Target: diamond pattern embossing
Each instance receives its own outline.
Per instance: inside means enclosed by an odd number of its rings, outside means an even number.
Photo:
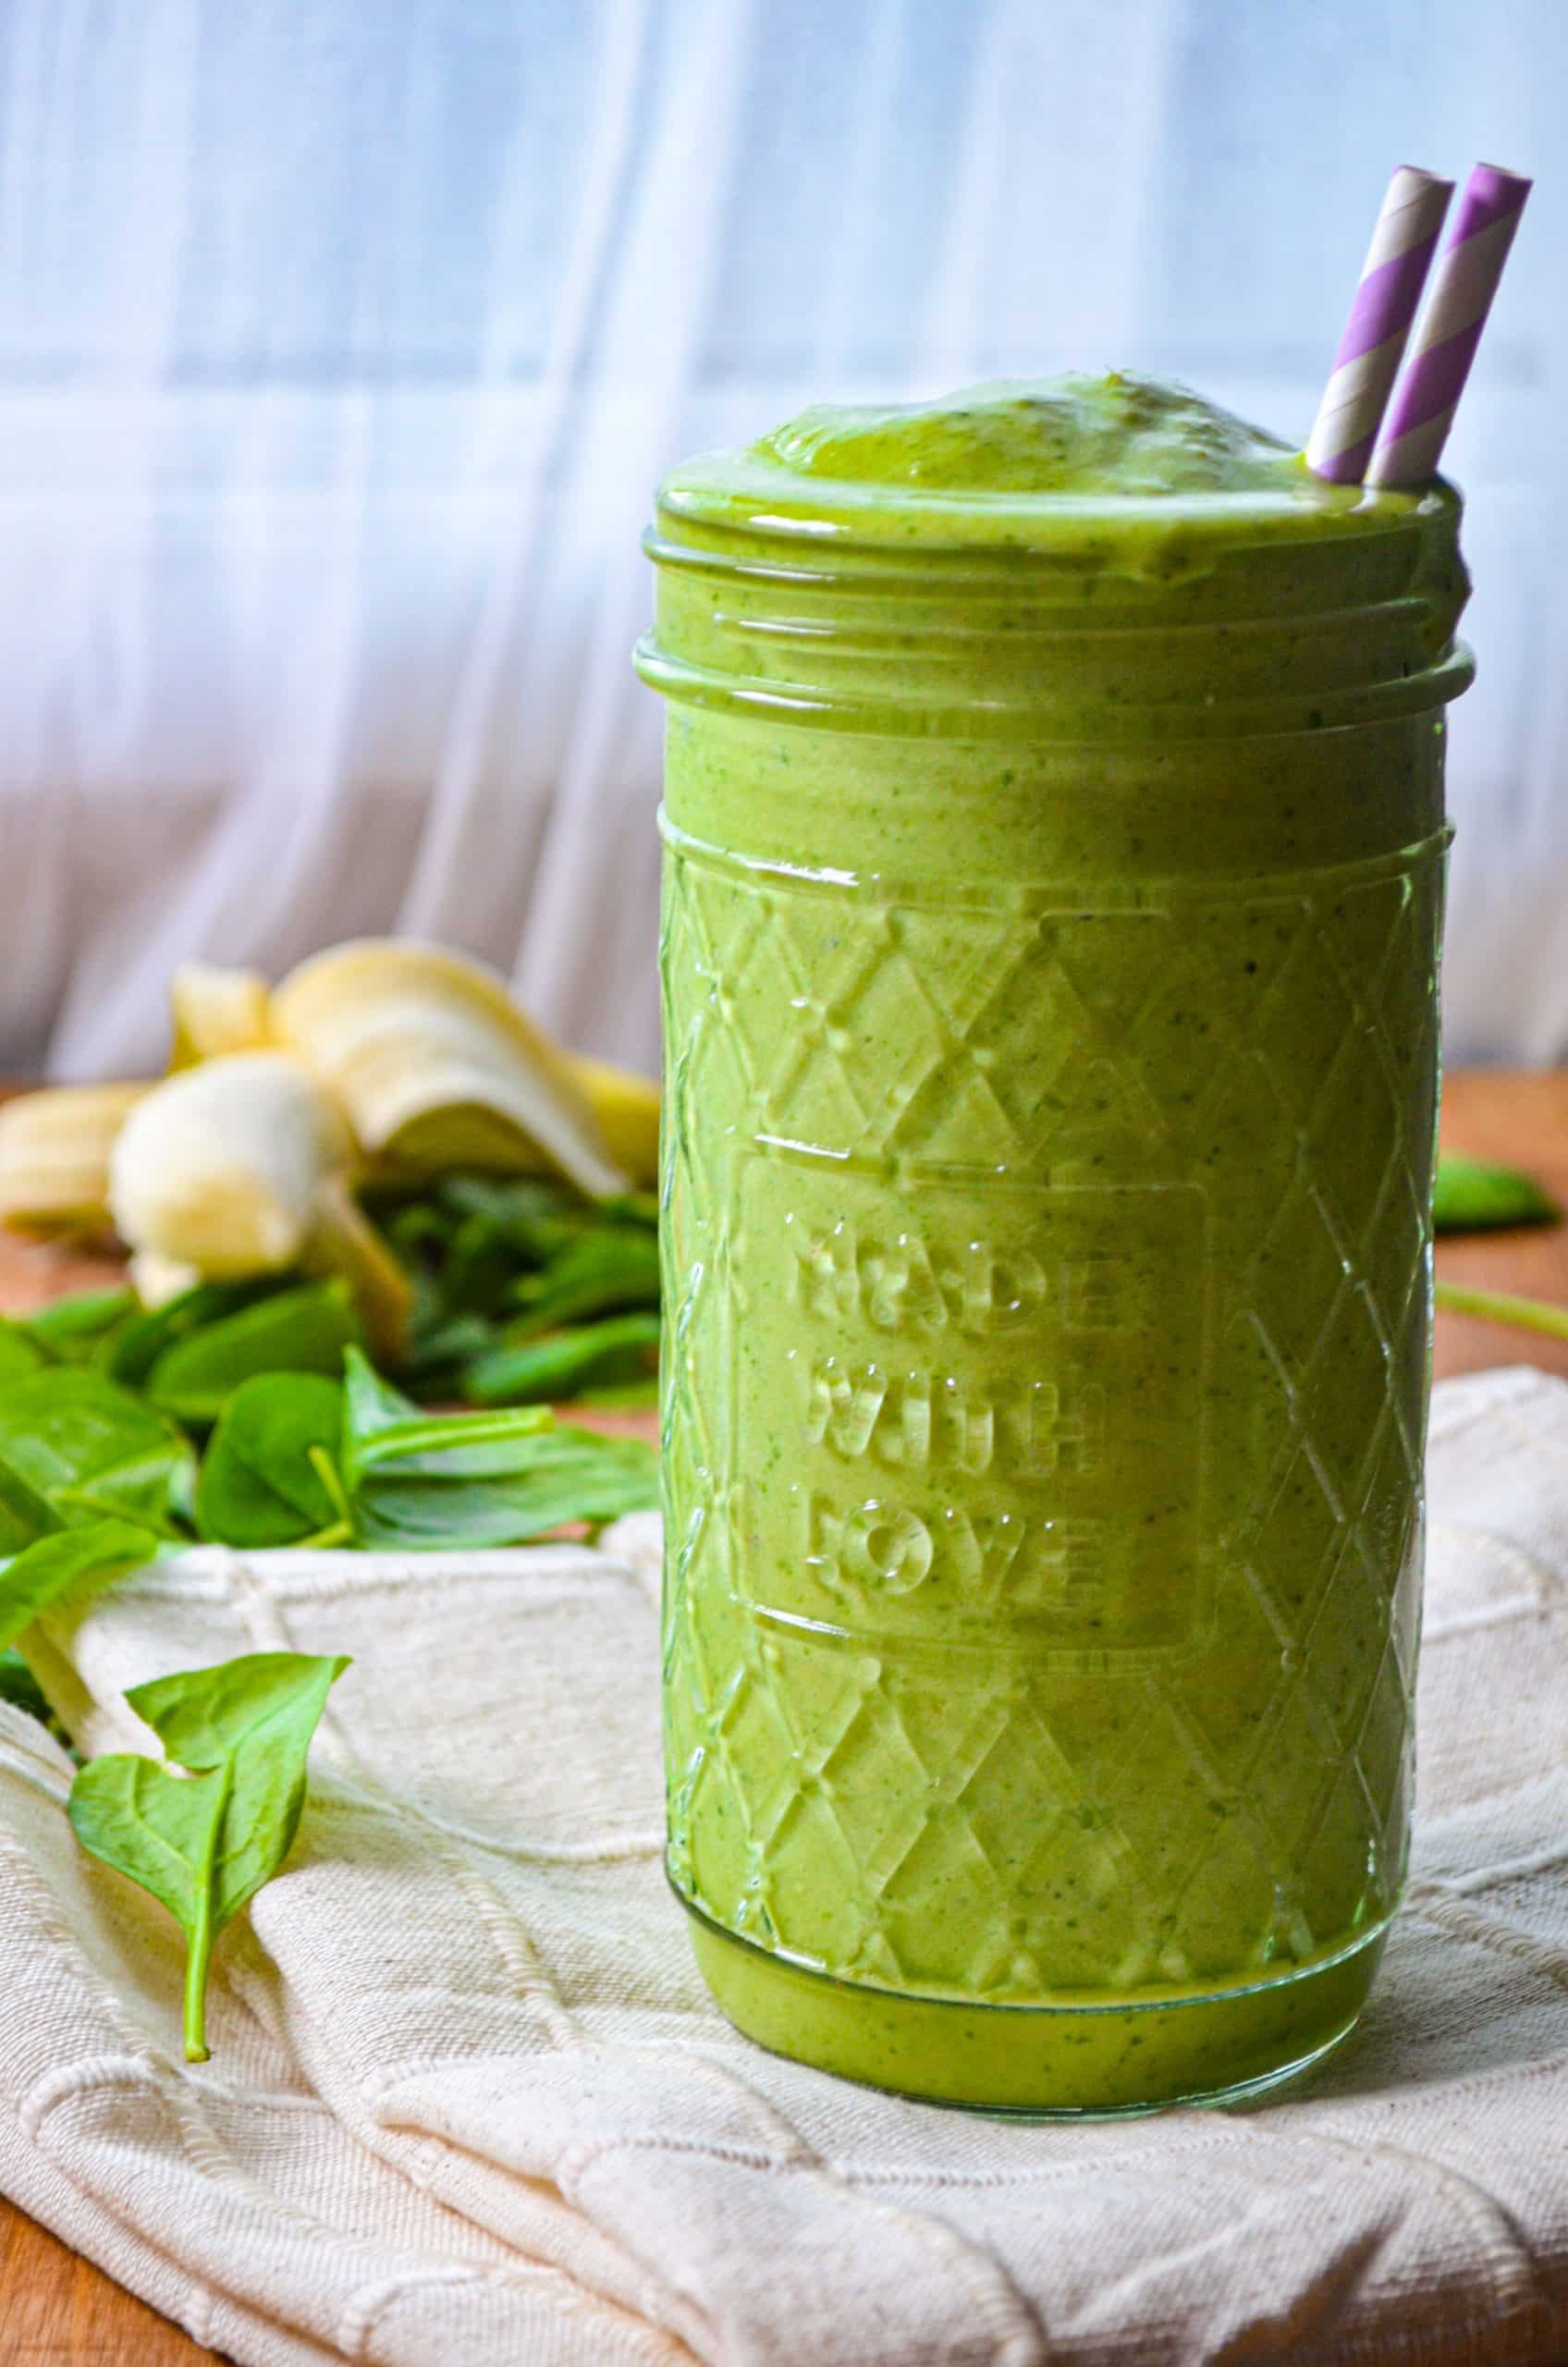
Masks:
[[[1390,1911],[1403,1876],[1430,1255],[1427,1230],[1439,871],[1435,853],[1226,891],[1196,885],[1088,914],[1041,889],[983,901],[760,875],[690,850],[671,852],[667,877],[666,1698],[672,1879],[714,1921],[806,1964],[886,1987],[1011,2002],[1251,1979],[1334,1949]],[[1116,1190],[1198,1195],[1207,1210],[1199,1560],[1177,1619],[1119,1653],[1117,1597],[1098,1614],[1093,1520],[1033,1564],[1009,1498],[987,1495],[991,1431],[888,1376],[906,1341],[819,1376],[812,1400],[796,1374],[750,1367],[759,1222],[737,1179],[753,1158],[795,1157],[859,1179],[823,1291],[873,1338],[879,1309],[962,1333],[979,1285],[936,1256],[913,1269],[863,1212],[877,1174],[1039,1208],[1039,1232],[1071,1236],[1084,1387],[1001,1405],[1054,1488],[1094,1479],[1105,1387],[1138,1398],[1096,1331],[1086,1217]],[[840,1584],[828,1617],[805,1616],[813,1456],[857,1455],[890,1501],[901,1457],[937,1460],[939,1438],[983,1516],[963,1549],[911,1542],[889,1518],[833,1535]],[[946,1607],[927,1639],[921,1611],[974,1564],[989,1611],[972,1632]],[[758,1518],[763,1491],[802,1505],[799,1570],[783,1567]],[[777,1471],[735,1408],[777,1399]],[[1152,1359],[1167,1283],[1156,1273],[1140,1338]],[[1027,1306],[1027,1258],[1013,1257],[1009,1284]],[[1238,992],[1235,948],[1245,939],[1250,987]]]

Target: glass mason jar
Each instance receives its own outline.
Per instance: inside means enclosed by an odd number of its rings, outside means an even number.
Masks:
[[[658,499],[657,619],[639,667],[667,699],[664,1476],[668,1870],[715,1997],[742,2031],[800,2060],[914,2095],[1006,2111],[1108,2111],[1252,2091],[1301,2068],[1349,2030],[1366,1995],[1406,1870],[1430,1319],[1429,1191],[1437,1098],[1444,705],[1470,678],[1452,634],[1464,590],[1452,492],[1081,499],[951,497],[810,481],[722,454],[676,472]]]

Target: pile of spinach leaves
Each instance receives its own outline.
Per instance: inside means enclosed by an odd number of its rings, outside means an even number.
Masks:
[[[402,1353],[387,1376],[422,1403],[651,1404],[656,1393],[659,1290],[656,1203],[640,1194],[592,1203],[559,1182],[456,1173],[420,1186],[367,1193],[363,1207],[411,1284],[412,1305]],[[293,1274],[199,1284],[151,1312],[142,1310],[129,1287],[79,1293],[21,1321],[0,1324],[0,1382],[43,1364],[86,1365],[131,1388],[180,1422],[211,1424],[240,1380],[278,1369],[338,1377],[345,1346],[365,1344],[347,1283]]]
[[[397,1384],[371,1364],[348,1284],[297,1276],[200,1285],[150,1312],[125,1288],[81,1293],[26,1318],[0,1318],[0,1699],[50,1723],[47,1697],[26,1656],[32,1623],[191,1544],[408,1550],[512,1546],[573,1525],[590,1528],[655,1501],[655,1455],[644,1443],[557,1422],[548,1401],[643,1402],[656,1367],[658,1279],[655,1211],[643,1198],[589,1205],[551,1184],[452,1175],[421,1190],[384,1196],[372,1210],[413,1281],[413,1311]],[[148,1889],[176,1917],[187,1937],[185,2051],[203,2059],[206,1976],[215,1936],[283,1862],[300,1819],[309,1739],[346,1660],[264,1652],[155,1680],[126,1697],[163,1746],[166,1759],[114,1754],[79,1769],[69,1815],[82,1846]],[[465,1401],[471,1411],[432,1412],[429,1400]]]
[[[414,1191],[367,1195],[366,1208],[413,1282],[414,1298],[404,1365],[395,1377],[417,1398],[488,1405],[580,1401],[602,1404],[651,1404],[656,1389],[659,1290],[656,1202],[643,1194],[589,1203],[551,1181],[454,1174]]]

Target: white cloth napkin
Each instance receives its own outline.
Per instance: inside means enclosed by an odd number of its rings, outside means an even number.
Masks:
[[[186,2067],[178,2045],[179,1948],[168,1920],[133,1887],[78,1854],[62,1812],[71,1769],[36,1724],[0,1713],[0,2189],[197,2336],[253,2366],[346,2359],[392,2367],[669,2367],[693,2359],[768,2367],[1034,2367],[1034,2362],[1538,2361],[1568,2357],[1568,1386],[1521,1369],[1448,1385],[1436,1400],[1416,1873],[1363,2031],[1294,2099],[1232,2115],[1182,2111],[1127,2123],[1030,2128],[887,2099],[766,2056],[730,2032],[704,1997],[660,1870],[655,1526],[624,1522],[605,1548],[410,1558],[202,1551],[144,1576],[52,1639],[70,1723],[93,1748],[128,1739],[120,1688],[155,1674],[267,1647],[352,1652],[313,1753],[312,1799],[290,1866],[220,1944],[208,2066]]]

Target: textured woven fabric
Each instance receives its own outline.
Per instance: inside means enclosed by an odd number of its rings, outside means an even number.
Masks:
[[[1370,2010],[1356,2038],[1289,2100],[1231,2115],[1182,2111],[1127,2123],[1027,2128],[943,2113],[864,2091],[757,2053],[728,2030],[701,1992],[660,1873],[655,1528],[625,1522],[603,1547],[456,1557],[198,1554],[145,1575],[47,1640],[67,1723],[93,1749],[139,1738],[118,1691],[151,1674],[260,1648],[351,1651],[318,1735],[306,1821],[288,1868],[220,1944],[206,2067],[180,2061],[177,1935],[141,1893],[78,1855],[62,1812],[71,1770],[36,1724],[0,1711],[0,2189],[200,2337],[256,2366],[344,2358],[392,2367],[668,2367],[688,2360],[802,2367],[1033,2367],[1035,2361],[1554,2361],[1568,2354],[1568,1386],[1519,1370],[1449,1385],[1437,1394],[1416,1872]]]

